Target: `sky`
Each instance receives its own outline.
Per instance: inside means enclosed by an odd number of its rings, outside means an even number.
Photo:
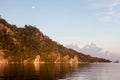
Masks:
[[[28,25],[33,25],[40,29],[40,31],[47,35],[55,41],[56,41],[64,45],[69,44],[76,44],[80,47],[82,47],[87,44],[92,43],[94,43],[105,50],[107,50],[120,54],[120,36],[119,38],[120,32],[120,0],[0,0],[0,15],[4,18],[10,23],[12,24],[16,24],[17,26],[22,27],[27,24]]]

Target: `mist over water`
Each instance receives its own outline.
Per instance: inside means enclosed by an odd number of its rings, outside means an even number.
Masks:
[[[0,80],[63,80],[61,79],[66,80],[119,80],[120,78],[120,69],[119,71],[120,64],[110,63],[104,63],[94,64],[96,63],[88,64],[59,64],[61,63],[56,64],[52,64],[46,63],[47,64],[42,64],[36,63],[38,64],[0,64]]]

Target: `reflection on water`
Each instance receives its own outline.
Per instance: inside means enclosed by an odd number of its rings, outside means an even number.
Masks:
[[[0,64],[0,79],[1,80],[2,77],[3,79],[4,75],[4,70],[6,66],[6,64]]]
[[[73,65],[62,63],[61,64],[59,63],[54,64],[54,63],[49,64],[51,63],[41,64],[38,63],[34,64],[30,63],[28,64],[4,64],[0,65],[0,80],[3,80],[1,79],[6,80],[56,80],[65,78],[65,75],[71,72],[77,71],[78,67],[78,64],[73,64],[75,65],[71,64]]]
[[[40,67],[40,64],[38,63],[34,63],[35,71],[39,71]]]
[[[50,63],[42,64],[36,63],[38,64],[32,64],[28,63],[30,64],[0,64],[0,80],[62,80],[60,79],[67,80],[119,80],[120,78],[120,72],[119,67],[120,69],[120,64],[107,64],[103,63],[99,64],[71,64],[63,63],[65,64],[61,63],[51,64]]]

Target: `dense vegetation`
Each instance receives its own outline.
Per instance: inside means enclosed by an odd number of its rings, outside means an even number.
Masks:
[[[45,35],[41,32],[35,27],[30,25],[25,25],[25,27],[21,28],[16,27],[16,25],[12,25],[7,22],[6,20],[2,19],[0,19],[0,50],[3,50],[4,52],[4,57],[10,62],[22,62],[26,60],[26,61],[30,62],[35,60],[36,56],[38,56],[39,54],[40,58],[39,61],[50,62],[56,62],[54,61],[62,62],[66,62],[70,60],[70,59],[74,59],[77,58],[79,62],[109,62],[109,60],[107,60],[100,58],[92,57],[89,55],[85,55],[81,53],[79,53],[71,49],[69,49],[60,44],[55,41],[52,41],[49,37]]]

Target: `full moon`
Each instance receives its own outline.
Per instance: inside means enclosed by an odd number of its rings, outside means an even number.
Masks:
[[[32,6],[32,9],[36,8],[34,7],[36,6]]]

